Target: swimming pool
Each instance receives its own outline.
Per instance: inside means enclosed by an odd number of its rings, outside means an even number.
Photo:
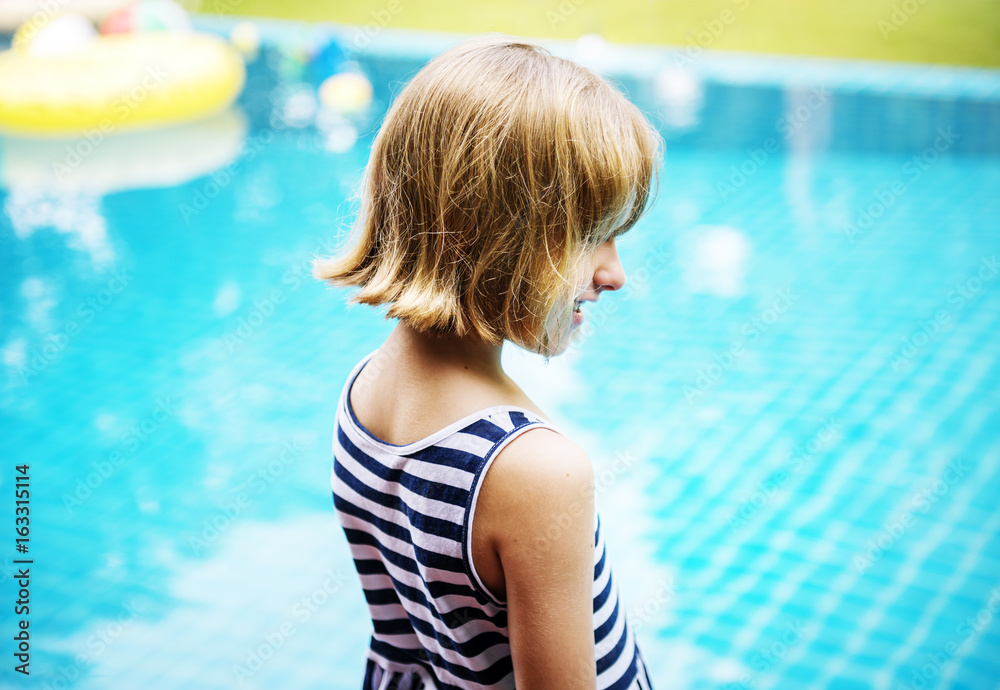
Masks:
[[[1000,78],[993,72],[617,49],[591,41],[581,55],[617,78],[662,129],[669,154],[654,212],[619,242],[630,285],[589,313],[579,343],[547,366],[510,348],[504,364],[555,422],[581,439],[596,463],[601,511],[623,596],[659,688],[995,688],[1000,672],[1000,440],[1000,265]],[[196,126],[98,143],[93,150],[0,142],[0,313],[3,525],[13,525],[14,464],[31,465],[31,683],[13,673],[5,616],[3,686],[51,688],[356,688],[361,680],[369,624],[363,597],[329,501],[329,446],[334,407],[346,372],[388,334],[391,324],[311,280],[307,262],[337,245],[376,122],[400,84],[450,39],[383,32],[358,59],[376,89],[373,109],[355,118],[330,117],[315,109],[315,74],[299,56],[321,30],[274,24],[237,110]],[[2,551],[4,607],[15,598],[12,538]],[[69,164],[75,173],[53,182],[51,162]]]

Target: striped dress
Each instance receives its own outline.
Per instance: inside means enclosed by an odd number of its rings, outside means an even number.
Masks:
[[[335,421],[332,482],[333,502],[359,574],[373,624],[362,690],[387,690],[515,688],[505,605],[490,593],[471,564],[471,523],[482,480],[491,461],[505,445],[527,430],[543,427],[559,431],[528,410],[504,404],[474,413],[421,440],[405,445],[392,445],[377,439],[360,424],[350,406],[349,393],[353,382],[377,349],[359,362],[349,376],[340,397]],[[619,601],[598,518],[595,522],[593,614],[598,689],[650,690],[649,675]]]

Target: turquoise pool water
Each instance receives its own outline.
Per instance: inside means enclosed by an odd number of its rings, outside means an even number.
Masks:
[[[669,150],[659,199],[652,213],[619,243],[630,285],[589,313],[579,343],[548,366],[510,348],[504,363],[540,406],[586,446],[594,460],[611,557],[658,688],[996,688],[1000,673],[1000,300],[1000,77],[990,72],[621,50],[591,43],[581,55],[617,78],[662,130]],[[102,142],[93,150],[0,141],[0,418],[2,422],[2,607],[14,603],[14,465],[29,464],[31,494],[31,679],[13,672],[14,617],[3,616],[1,686],[42,688],[357,688],[370,622],[329,500],[330,436],[334,408],[346,372],[386,336],[392,324],[310,280],[308,260],[337,246],[377,120],[397,89],[445,40],[383,34],[358,59],[375,87],[375,103],[366,113],[341,119],[316,110],[314,94],[320,74],[294,57],[315,32],[282,30],[255,63],[237,110],[200,125]],[[72,173],[56,181],[46,171],[77,153]]]

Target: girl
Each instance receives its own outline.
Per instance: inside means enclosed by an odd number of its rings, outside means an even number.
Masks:
[[[613,87],[588,70],[522,40],[494,36],[467,42],[430,61],[398,96],[375,139],[364,180],[356,243],[344,256],[317,261],[314,274],[338,286],[359,286],[352,302],[382,306],[399,323],[383,345],[356,364],[343,389],[336,415],[332,483],[334,504],[361,580],[373,625],[363,688],[370,690],[434,688],[602,689],[651,688],[647,670],[619,601],[594,504],[593,472],[585,450],[557,430],[501,367],[501,347],[506,340],[549,358],[564,351],[584,318],[581,306],[625,285],[614,239],[632,227],[646,207],[660,140],[638,110]]]

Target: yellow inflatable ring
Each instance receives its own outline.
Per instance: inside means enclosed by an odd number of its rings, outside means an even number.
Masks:
[[[158,32],[98,36],[82,50],[66,55],[37,57],[13,49],[0,53],[0,131],[17,136],[58,137],[81,135],[96,129],[106,133],[119,130],[154,127],[199,119],[224,109],[239,95],[245,80],[245,66],[239,53],[222,39],[207,34]]]

